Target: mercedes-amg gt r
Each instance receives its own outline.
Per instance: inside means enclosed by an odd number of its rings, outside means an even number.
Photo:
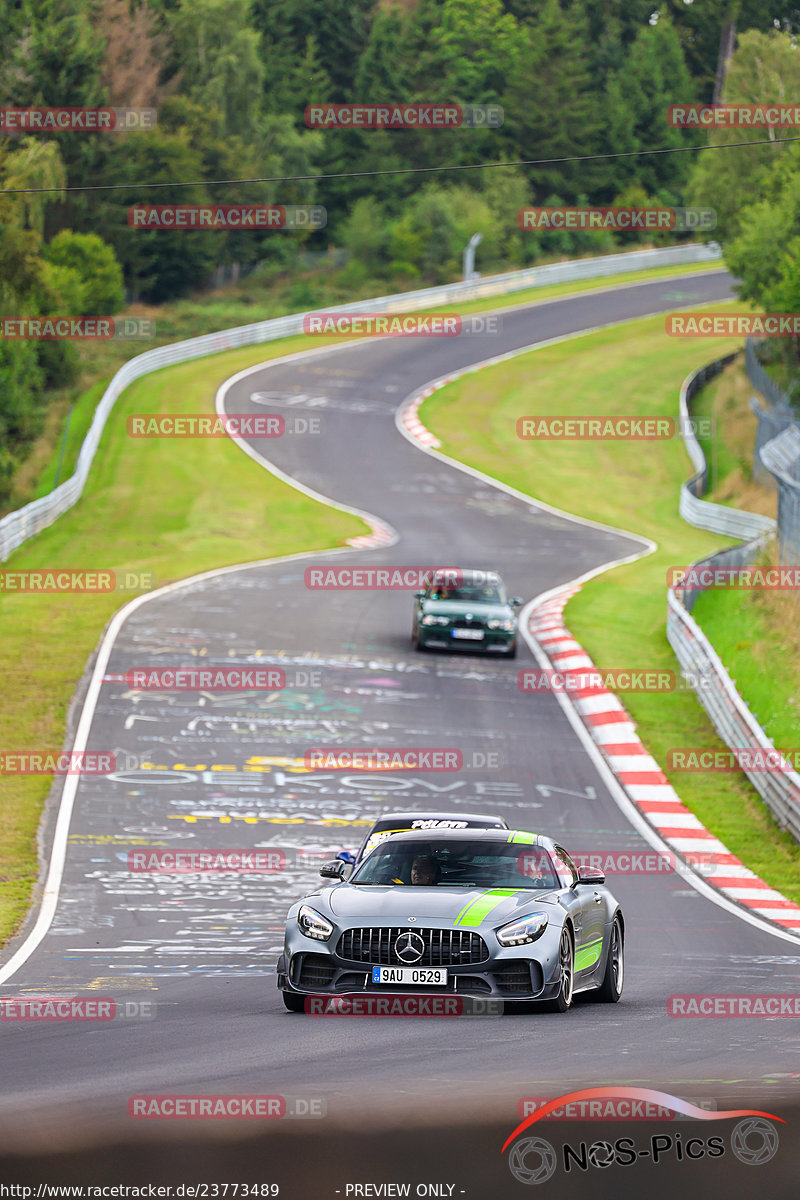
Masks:
[[[576,868],[566,851],[549,838],[526,832],[493,829],[433,830],[396,833],[377,845],[345,882],[345,863],[327,863],[319,873],[338,882],[295,903],[288,913],[284,951],[277,966],[277,982],[289,1010],[304,1011],[306,997],[354,993],[414,993],[487,996],[518,1002],[545,1001],[565,1013],[578,992],[594,992],[599,999],[615,1003],[623,992],[624,914],[598,871]]]

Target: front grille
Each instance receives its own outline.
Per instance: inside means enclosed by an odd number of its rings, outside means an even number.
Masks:
[[[495,977],[496,985],[499,991],[504,994],[530,994],[532,990],[530,970],[528,962],[510,962],[497,967],[493,973]]]
[[[365,927],[348,930],[342,934],[337,947],[337,954],[343,959],[377,965],[418,966],[447,966],[472,965],[485,961],[488,957],[487,945],[479,935],[468,930],[454,929],[427,929],[423,928],[411,930],[407,927]],[[399,934],[413,932],[421,936],[426,946],[421,958],[414,963],[404,963],[394,954],[394,944]]]
[[[335,964],[328,958],[309,954],[302,956],[299,971],[294,981],[297,986],[309,988],[328,988],[336,971]]]
[[[453,619],[452,623],[453,627],[457,628],[476,629],[484,629],[484,622],[478,618],[474,618],[470,620],[461,617]]]

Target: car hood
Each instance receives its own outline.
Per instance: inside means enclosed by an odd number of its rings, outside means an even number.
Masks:
[[[476,601],[472,602],[456,600],[423,600],[422,605],[422,612],[427,613],[452,617],[464,616],[470,613],[483,619],[495,618],[500,619],[506,619],[515,616],[515,610],[509,605]]]
[[[407,922],[409,917],[453,921],[464,913],[459,923],[461,927],[474,927],[486,923],[497,926],[542,904],[557,904],[557,892],[470,887],[362,886],[344,884],[329,890],[326,897],[333,917],[345,923],[356,921],[383,923]]]

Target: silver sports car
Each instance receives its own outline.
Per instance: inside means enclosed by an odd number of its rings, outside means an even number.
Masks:
[[[598,871],[576,868],[566,851],[549,838],[525,832],[494,829],[415,831],[395,834],[379,843],[344,882],[345,863],[327,863],[320,873],[339,882],[296,902],[288,913],[284,952],[278,962],[277,978],[287,1009],[304,1012],[306,997],[355,993],[414,993],[483,996],[512,1001],[548,1001],[557,1011],[566,1012],[576,993],[593,991],[598,999],[616,1003],[622,992],[625,923],[621,909]]]

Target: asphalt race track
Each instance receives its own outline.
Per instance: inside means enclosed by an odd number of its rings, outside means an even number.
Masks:
[[[489,357],[596,326],[730,297],[728,274],[708,271],[503,312],[502,331],[492,337],[374,339],[256,368],[229,386],[227,412],[319,416],[322,433],[254,442],[251,450],[305,487],[376,516],[399,535],[393,546],[326,553],[233,570],[173,588],[140,604],[122,624],[101,670],[87,748],[116,751],[122,768],[109,778],[81,777],[72,814],[64,873],[52,926],[24,963],[0,986],[0,996],[63,995],[112,996],[131,1013],[107,1023],[2,1021],[2,1120],[8,1132],[30,1118],[41,1124],[66,1116],[102,1132],[129,1126],[127,1097],[145,1093],[281,1094],[325,1098],[329,1114],[401,1111],[472,1098],[517,1125],[517,1098],[613,1082],[656,1087],[693,1100],[733,1095],[746,1107],[766,1107],[789,1094],[791,1024],[778,1020],[675,1020],[666,1016],[666,997],[677,992],[795,992],[800,978],[800,943],[766,931],[701,896],[682,875],[631,876],[608,880],[628,915],[625,992],[617,1007],[577,1001],[571,1013],[447,1020],[314,1019],[286,1013],[273,979],[286,909],[294,898],[316,887],[318,859],[359,841],[364,825],[394,807],[494,811],[514,826],[558,835],[570,849],[645,850],[649,847],[626,818],[553,695],[519,693],[516,674],[534,661],[526,644],[515,662],[454,653],[415,654],[410,645],[411,600],[407,592],[312,590],[303,573],[314,565],[442,564],[497,568],[525,602],[595,567],[639,552],[639,540],[568,520],[423,453],[398,432],[393,414],[405,397],[434,378]],[[296,771],[290,764],[312,746],[458,747],[471,765],[458,773],[380,774]],[[198,666],[281,666],[288,684],[280,693],[132,692],[120,677],[133,668]],[[270,875],[161,875],[128,870],[129,851],[152,847],[187,849],[277,847],[288,855],[287,869]],[[58,796],[46,816],[45,846],[53,845]],[[5,964],[24,943],[33,922],[2,958]],[[90,663],[80,695],[93,697]],[[547,492],[546,481],[531,480],[531,491]]]

